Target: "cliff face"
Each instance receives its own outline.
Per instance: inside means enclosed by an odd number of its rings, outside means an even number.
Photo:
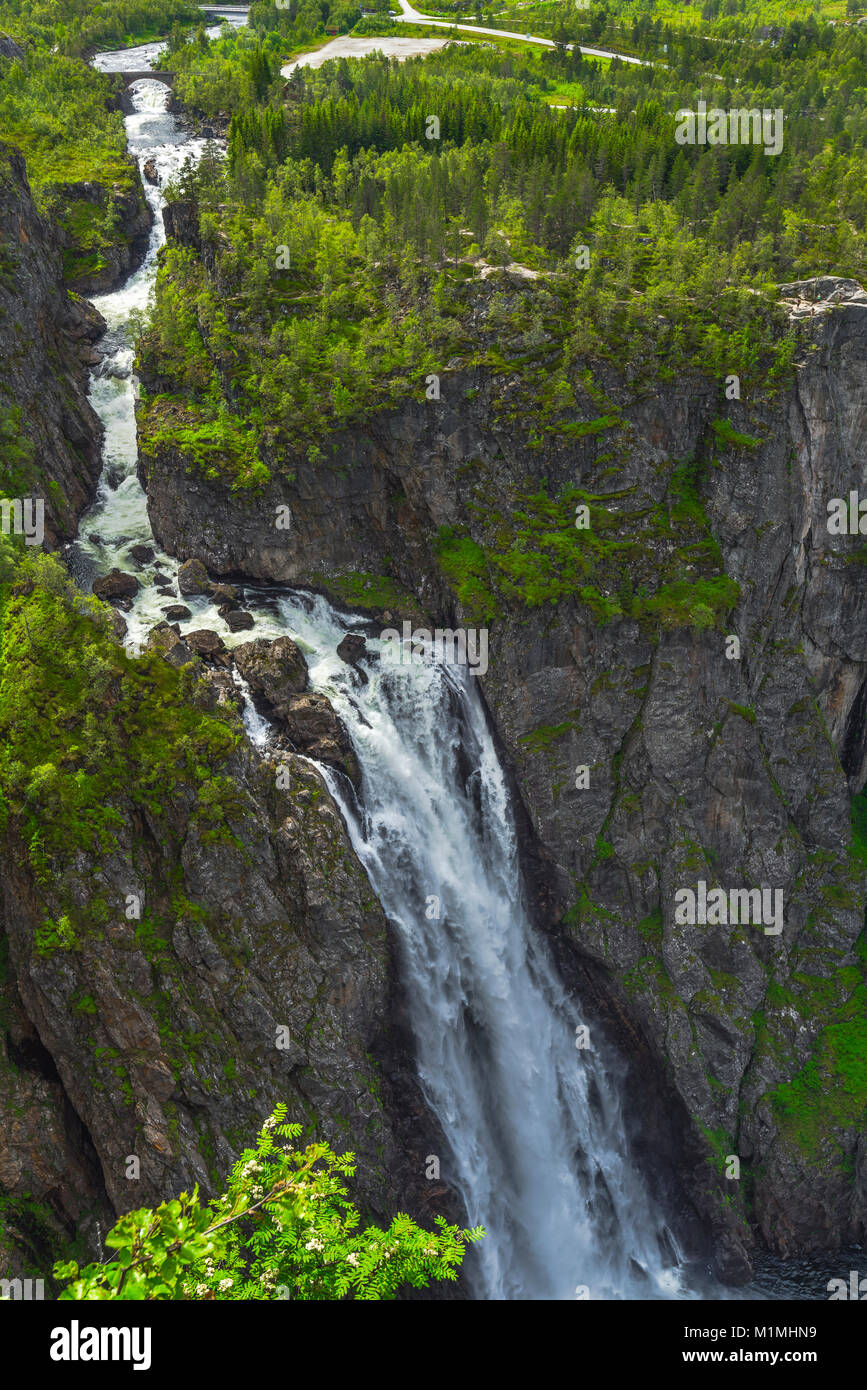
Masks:
[[[92,307],[67,291],[63,278],[62,236],[54,225],[39,215],[32,200],[23,159],[8,146],[0,146],[0,358],[3,364],[0,407],[15,414],[7,423],[6,447],[0,466],[0,482],[6,496],[38,496],[44,498],[46,535],[49,545],[74,535],[78,517],[91,498],[100,470],[101,424],[87,400],[88,367],[97,359],[91,346],[104,330],[104,322]],[[17,435],[14,457],[10,446]]]
[[[65,272],[69,286],[80,295],[102,294],[114,289],[140,264],[146,252],[153,215],[144,193],[135,162],[129,157],[125,181],[107,185],[88,181],[63,185],[62,196],[65,210],[58,227],[63,241]],[[80,229],[105,218],[106,212],[110,213],[114,227],[112,233],[101,237],[98,248],[92,247],[92,237],[82,236]]]
[[[827,278],[781,290],[800,332],[793,383],[751,400],[722,400],[722,386],[697,375],[640,389],[626,374],[593,362],[593,390],[575,379],[578,422],[533,445],[520,418],[506,419],[502,403],[517,399],[518,379],[458,368],[442,373],[441,400],[408,403],[330,441],[315,466],[301,453],[270,460],[272,483],[240,502],[173,449],[157,449],[143,460],[153,527],[162,544],[183,558],[199,556],[213,572],[326,587],[350,571],[386,572],[413,592],[442,625],[490,626],[489,670],[479,679],[516,780],[538,912],[567,973],[631,1058],[636,1142],[651,1168],[670,1179],[715,1234],[718,1269],[733,1281],[746,1278],[755,1240],[784,1255],[861,1239],[867,1227],[867,1159],[862,1136],[864,1112],[863,860],[850,852],[850,798],[865,782],[866,573],[859,536],[836,536],[827,529],[828,503],[861,486],[867,422],[867,297],[856,284]],[[588,584],[548,589],[564,516],[542,533],[526,510],[544,478],[548,498],[571,486],[589,500],[597,550],[586,560]],[[679,890],[780,889],[782,931],[765,931],[771,919],[687,924],[675,918]],[[616,591],[590,573],[598,555],[624,554]],[[722,571],[741,588],[734,611],[717,602]],[[443,526],[463,532],[470,547],[451,551]],[[275,509],[290,505],[290,530],[275,529]],[[659,582],[676,571],[687,589]],[[536,588],[521,576],[532,561]]]
[[[398,1022],[384,917],[351,847],[324,782],[304,760],[287,753],[276,763],[261,762],[233,723],[210,723],[215,694],[187,671],[180,677],[154,655],[127,664],[105,634],[99,649],[119,674],[96,700],[104,719],[130,728],[129,710],[136,707],[145,725],[155,719],[126,682],[156,683],[160,713],[192,698],[210,732],[195,759],[209,763],[208,745],[221,748],[204,780],[178,757],[171,783],[142,795],[140,787],[117,785],[102,808],[77,808],[70,826],[48,840],[46,858],[34,857],[27,816],[33,804],[6,781],[0,905],[3,951],[0,1102],[11,1121],[0,1137],[4,1267],[47,1271],[52,1251],[74,1234],[91,1255],[118,1213],[157,1203],[197,1184],[207,1193],[220,1192],[226,1171],[278,1100],[338,1150],[354,1150],[359,1164],[353,1187],[367,1212],[385,1220],[407,1207],[429,1217],[423,1162],[432,1138]],[[76,762],[93,717],[79,708],[66,723],[71,750],[57,768],[60,781]],[[42,651],[37,683],[62,680],[65,657]],[[15,600],[5,614],[10,647],[21,630]],[[85,846],[80,837],[96,815],[100,820],[99,840]],[[130,767],[142,752],[129,744]]]

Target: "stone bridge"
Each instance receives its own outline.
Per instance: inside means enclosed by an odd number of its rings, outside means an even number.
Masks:
[[[172,85],[174,73],[158,70],[143,70],[141,71],[125,71],[111,74],[123,78],[123,88],[128,88],[138,81],[144,79],[155,79],[169,86]]]

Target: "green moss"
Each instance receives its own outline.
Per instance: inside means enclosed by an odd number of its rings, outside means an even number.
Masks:
[[[851,840],[851,852],[856,861],[863,867],[867,869],[867,786],[857,795],[852,797],[850,805]]]
[[[651,626],[708,628],[718,626],[740,597],[737,583],[719,571],[719,553],[699,506],[679,510],[676,499],[671,516],[665,506],[648,507],[635,513],[617,509],[618,495],[602,497],[569,487],[552,499],[543,484],[539,490],[518,492],[516,507],[508,517],[492,510],[489,503],[472,504],[485,540],[448,526],[440,529],[435,546],[440,565],[462,605],[479,622],[499,617],[506,606],[532,609],[571,597],[587,606],[594,620],[602,625],[626,614]],[[694,572],[694,578],[682,577],[685,570]],[[589,517],[588,527],[575,523]]]
[[[555,726],[547,726],[541,725],[518,738],[518,743],[523,745],[528,752],[537,752],[545,749],[571,731],[580,728],[575,717],[577,711],[561,723]]]
[[[347,606],[365,611],[405,613],[419,610],[418,602],[412,594],[392,578],[367,572],[351,572],[336,576],[312,575],[313,582]]]
[[[260,489],[270,481],[270,471],[259,455],[259,432],[224,407],[215,414],[193,407],[179,397],[160,396],[153,399],[141,417],[140,446],[144,455],[152,455],[160,448],[176,449],[209,481],[226,481],[233,492]]]
[[[554,432],[574,438],[581,438],[599,434],[624,423],[617,415],[607,415],[590,421],[582,422],[562,422],[548,426],[548,433]]]
[[[661,949],[663,938],[663,919],[661,909],[657,908],[637,924],[638,931],[647,941],[658,949]]]
[[[734,448],[753,449],[760,447],[763,442],[754,436],[738,433],[730,421],[723,419],[716,419],[711,422],[711,428],[721,444]]]
[[[777,1087],[769,1094],[772,1105],[784,1131],[807,1155],[816,1155],[824,1141],[841,1129],[856,1131],[862,1129],[867,1121],[867,989],[860,985],[841,1012],[849,1016],[823,1029],[810,1060],[792,1080]]]

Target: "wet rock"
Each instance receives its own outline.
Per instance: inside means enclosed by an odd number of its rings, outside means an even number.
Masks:
[[[337,654],[345,662],[352,667],[355,685],[366,685],[368,681],[368,674],[357,664],[366,653],[366,643],[364,637],[358,634],[347,634],[341,641],[337,648]]]
[[[327,697],[320,693],[310,692],[293,697],[283,709],[281,719],[291,742],[296,751],[336,767],[345,773],[357,788],[360,782],[360,769],[347,734]]]
[[[252,629],[255,624],[254,615],[248,611],[231,609],[222,614],[231,632]]]
[[[160,186],[160,179],[155,159],[152,157],[145,161],[142,167],[143,176],[146,181],[153,186]]]
[[[88,533],[88,540],[92,543],[100,546],[104,546],[103,538],[96,532]]]
[[[137,562],[143,564],[148,563],[154,559],[155,552],[153,547],[143,544],[137,544],[132,547],[130,551],[131,557]]]
[[[238,593],[234,586],[217,583],[213,583],[210,588],[210,592],[214,602],[220,607],[229,609],[239,607]]]
[[[179,568],[177,577],[179,590],[182,596],[192,596],[210,593],[213,586],[204,564],[200,560],[193,558],[183,563]]]
[[[135,576],[114,568],[109,573],[93,582],[93,593],[99,598],[108,602],[115,602],[120,599],[127,599],[137,593],[139,588],[139,581]]]
[[[364,637],[358,634],[346,634],[337,647],[337,654],[342,660],[351,665],[355,665],[366,653],[366,643]]]
[[[156,590],[157,593],[164,597],[177,597],[176,592],[171,586],[159,586]]]
[[[166,615],[167,619],[173,621],[186,619],[192,616],[190,609],[184,605],[178,604],[174,604],[166,607],[162,610]]]
[[[303,655],[295,643],[288,637],[281,637],[272,641],[260,638],[240,645],[233,652],[237,668],[248,683],[253,693],[262,697],[270,708],[279,716],[283,715],[293,697],[305,689],[307,682],[307,666]]]
[[[723,1284],[733,1287],[739,1287],[750,1283],[753,1277],[753,1267],[748,1255],[737,1235],[732,1230],[723,1230],[716,1239],[713,1262],[714,1272]]]
[[[178,668],[195,660],[195,654],[187,643],[181,639],[177,629],[164,622],[154,626],[147,639],[145,650],[158,652],[171,666]]]
[[[215,660],[226,652],[225,644],[219,634],[209,629],[196,629],[186,634],[186,642],[196,654],[209,661]]]
[[[100,375],[113,379],[124,380],[129,379],[132,373],[131,366],[126,363],[122,363],[103,359],[103,365]]]

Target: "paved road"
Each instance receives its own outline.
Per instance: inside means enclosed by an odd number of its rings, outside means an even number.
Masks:
[[[399,0],[402,13],[397,21],[412,24],[421,24],[460,30],[480,34],[517,39],[554,49],[555,45],[551,39],[498,29],[460,23],[456,24],[452,21],[427,17],[416,10],[405,0]],[[649,61],[632,56],[595,48],[578,45],[581,53],[589,57],[618,58],[623,62],[635,65],[652,66]],[[567,45],[570,49],[576,45]]]

